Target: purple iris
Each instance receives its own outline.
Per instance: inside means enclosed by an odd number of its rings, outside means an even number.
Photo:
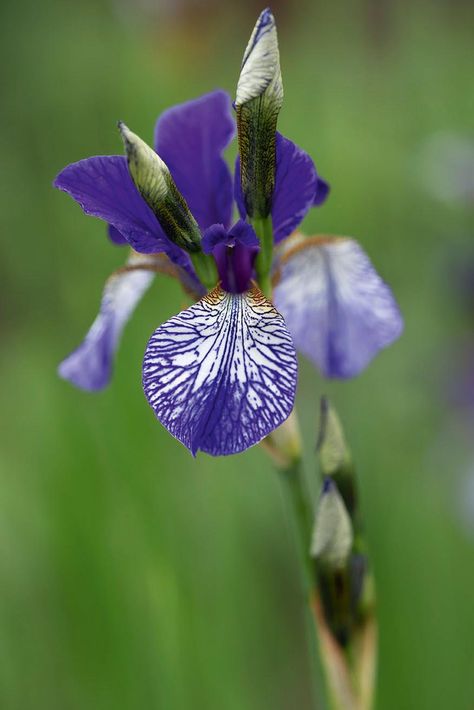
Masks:
[[[219,90],[165,111],[156,124],[154,148],[168,167],[201,231],[203,253],[214,256],[219,282],[207,295],[188,254],[170,241],[130,177],[126,159],[120,156],[96,156],[68,166],[56,177],[55,186],[69,193],[87,213],[105,220],[113,243],[128,243],[133,249],[125,267],[114,274],[105,285],[100,311],[82,344],[60,364],[59,374],[83,389],[94,390],[104,387],[110,379],[114,355],[125,324],[156,273],[164,272],[176,277],[196,302],[158,328],[149,341],[143,363],[143,388],[150,404],[162,424],[194,453],[200,449],[214,455],[237,453],[260,441],[287,418],[293,408],[297,377],[296,347],[313,361],[326,377],[351,377],[361,372],[378,351],[400,336],[403,321],[389,287],[382,281],[359,245],[350,238],[306,238],[294,232],[310,208],[324,202],[329,187],[318,175],[310,156],[290,141],[277,133],[275,184],[271,211],[275,245],[273,269],[273,306],[255,285],[254,263],[260,244],[246,217],[240,186],[238,161],[235,181],[221,155],[236,133],[229,95]],[[241,219],[232,223],[234,193]]]

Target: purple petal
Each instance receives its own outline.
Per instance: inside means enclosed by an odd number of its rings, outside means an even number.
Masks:
[[[276,162],[275,185],[271,210],[275,243],[279,242],[292,233],[301,222],[311,207],[322,204],[326,198],[330,188],[327,183],[319,177],[311,157],[294,143],[277,132],[276,139]],[[235,198],[241,217],[245,218],[246,212],[240,182],[240,161],[237,157],[234,187]]]
[[[247,247],[258,247],[259,243],[258,239],[252,226],[243,220],[238,220],[230,230],[226,230],[222,224],[215,224],[205,230],[202,240],[202,248],[205,253],[211,253],[217,245],[234,246],[238,243]]]
[[[101,218],[110,224],[123,235],[135,250],[144,253],[155,253],[161,251],[170,244],[163,233],[153,213],[137,190],[129,174],[126,158],[121,156],[98,156],[79,161],[68,166],[60,172],[54,182],[54,186],[70,194],[80,205],[86,214]]]
[[[214,248],[218,245],[226,245],[228,241],[228,232],[222,224],[214,224],[204,231],[201,244],[204,253],[209,254],[213,252]]]
[[[122,235],[135,251],[143,253],[154,253],[165,252],[172,261],[186,270],[197,283],[188,255],[168,240],[152,211],[143,199],[136,188],[129,173],[126,158],[121,156],[99,156],[82,160],[66,167],[55,179],[54,186],[70,194],[80,205],[86,214],[101,218],[107,222],[118,232]]]
[[[281,279],[274,291],[274,303],[283,315],[294,340],[296,347],[312,361],[326,377],[349,378],[359,374],[379,351],[389,345],[399,337],[403,329],[403,321],[397,304],[390,289],[378,275],[365,252],[354,240],[347,238],[315,238],[299,241],[280,261]]]
[[[223,91],[217,90],[199,98],[174,107],[164,112],[158,120],[155,131],[155,149],[168,166],[176,183],[186,200],[193,215],[203,230],[216,222],[229,226],[232,214],[232,179],[228,168],[221,154],[235,134],[235,123],[232,115],[230,97]]]
[[[122,331],[139,301],[150,285],[155,274],[148,270],[136,268],[135,270],[117,272],[108,279],[104,289],[99,313],[80,346],[61,362],[58,371],[60,376],[82,389],[92,391],[101,389],[107,385],[111,377],[114,357]],[[146,257],[134,255],[127,261],[127,266],[137,266],[141,263],[146,264]]]
[[[128,244],[127,240],[123,236],[113,225],[109,224],[108,227],[108,235],[111,242],[119,246]]]
[[[253,228],[249,223],[241,219],[239,219],[229,231],[229,235],[237,242],[248,247],[259,247],[259,241]]]
[[[199,302],[168,321],[155,331],[148,344],[143,365],[143,385],[146,396],[157,417],[166,428],[194,454],[200,449],[212,455],[226,455],[240,452],[260,441],[287,418],[293,408],[297,376],[296,356],[290,335],[281,316],[256,288],[243,294],[230,294],[217,287]]]

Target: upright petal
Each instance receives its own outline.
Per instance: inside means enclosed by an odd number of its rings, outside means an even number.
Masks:
[[[150,285],[155,275],[149,268],[154,262],[154,257],[134,255],[128,260],[126,268],[118,271],[107,280],[103,293],[99,312],[81,345],[61,362],[58,371],[60,376],[82,389],[92,391],[101,389],[107,385],[111,376],[114,357],[122,331],[138,303]]]
[[[202,230],[215,223],[221,223],[229,227],[232,214],[232,182],[229,170],[222,156],[223,151],[235,135],[235,124],[231,111],[230,97],[223,90],[217,90],[201,97],[174,107],[164,112],[158,120],[155,131],[155,149],[168,166],[179,190],[186,200],[193,215]]]
[[[159,327],[150,339],[145,355],[143,369],[143,383],[146,396],[157,417],[166,428],[194,454],[200,449],[212,455],[226,455],[240,452],[260,441],[287,418],[293,408],[297,376],[296,356],[290,335],[281,316],[256,287],[244,294],[230,294],[217,287],[200,301]]]
[[[161,252],[168,243],[153,213],[137,190],[129,174],[126,158],[121,156],[98,156],[79,161],[68,166],[58,174],[54,182],[54,186],[70,194],[80,205],[86,214],[100,218],[109,223],[124,236],[134,249],[143,253]]]
[[[280,261],[280,282],[275,286],[274,303],[283,315],[294,340],[296,347],[312,361],[326,377],[349,378],[359,374],[382,348],[386,347],[399,337],[403,329],[403,322],[399,309],[391,291],[377,273],[365,252],[352,238],[313,237],[303,240],[296,240],[296,245],[290,248]]]
[[[109,230],[109,235],[115,243],[120,243],[119,234],[139,253],[155,253],[164,252],[175,263],[183,268],[197,282],[188,255],[168,240],[152,211],[137,190],[129,173],[126,158],[121,156],[97,156],[71,164],[59,173],[54,182],[54,186],[68,193],[82,208],[85,213],[105,220],[115,231]]]
[[[311,207],[321,205],[326,198],[329,191],[329,185],[323,179],[318,176],[314,163],[308,154],[288,139],[277,133],[276,142],[276,162],[275,185],[271,210],[275,243],[278,243],[294,231],[304,218]],[[234,186],[235,198],[241,216],[245,217],[246,212],[240,182],[240,163],[237,157]]]

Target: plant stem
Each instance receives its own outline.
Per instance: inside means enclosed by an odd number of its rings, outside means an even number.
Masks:
[[[310,550],[313,514],[310,495],[302,467],[302,462],[299,457],[286,467],[278,469],[282,483],[283,495],[286,503],[289,525],[292,530],[294,542],[297,549],[301,572],[302,597],[305,621],[305,633],[310,661],[310,671],[313,706],[318,708],[321,692],[316,681],[316,669],[318,665],[318,659],[316,629],[313,618],[311,602],[314,588],[314,578],[310,554]]]
[[[267,298],[271,299],[272,293],[270,274],[272,264],[273,252],[273,235],[272,218],[270,214],[266,218],[255,217],[250,220],[260,243],[260,250],[256,258],[255,265],[258,283],[262,291]]]

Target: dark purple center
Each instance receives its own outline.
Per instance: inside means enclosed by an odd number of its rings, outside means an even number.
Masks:
[[[223,225],[217,224],[206,230],[203,236],[202,247],[204,252],[213,255],[215,259],[222,288],[226,291],[232,293],[241,293],[249,289],[252,281],[254,260],[259,248],[258,240],[252,226],[240,219],[230,230],[226,230]]]

